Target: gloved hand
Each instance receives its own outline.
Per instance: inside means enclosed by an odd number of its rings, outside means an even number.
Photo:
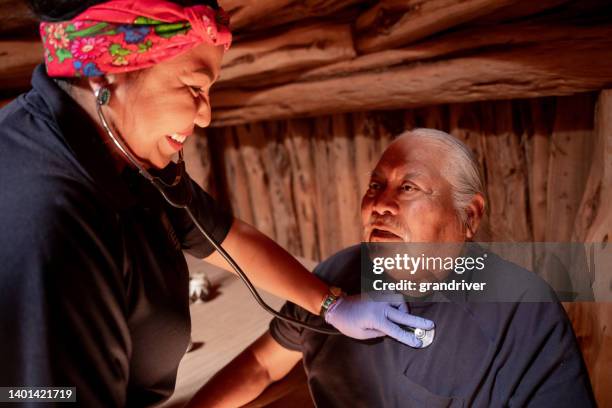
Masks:
[[[354,295],[339,298],[330,306],[325,315],[326,322],[332,325],[345,335],[357,339],[370,339],[387,335],[411,347],[420,347],[422,344],[421,340],[415,338],[414,334],[401,328],[398,324],[429,330],[434,327],[434,323],[426,319],[408,314],[408,307],[401,296],[395,299],[388,299],[384,301],[365,300],[359,295]]]

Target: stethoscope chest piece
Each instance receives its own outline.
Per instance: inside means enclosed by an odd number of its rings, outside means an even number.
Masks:
[[[413,331],[415,336],[418,340],[421,340],[422,344],[419,348],[425,348],[432,344],[433,340],[435,336],[435,328],[428,330],[417,328]]]

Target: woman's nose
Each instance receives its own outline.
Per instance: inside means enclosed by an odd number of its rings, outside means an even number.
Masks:
[[[209,101],[208,97],[201,96],[198,102],[198,106],[194,123],[198,126],[204,128],[209,126],[211,122],[211,110]]]

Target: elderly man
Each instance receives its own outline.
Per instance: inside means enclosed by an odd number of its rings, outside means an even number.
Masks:
[[[282,378],[302,358],[312,398],[318,407],[404,407],[591,406],[595,405],[587,373],[570,324],[561,306],[552,297],[550,302],[499,302],[489,303],[467,302],[410,302],[410,312],[436,322],[436,336],[428,348],[410,348],[388,338],[371,341],[360,341],[341,336],[322,335],[275,319],[266,333],[235,359],[201,389],[192,402],[193,406],[220,407],[236,407],[254,399],[271,383]],[[482,180],[476,164],[466,146],[446,133],[427,129],[417,129],[400,136],[387,148],[372,174],[371,181],[362,202],[363,242],[454,243],[473,240],[485,208]],[[335,254],[317,267],[315,273],[331,284],[342,288],[350,294],[360,291],[360,246],[355,246]],[[529,272],[496,257],[491,268],[504,270],[505,279],[522,281]],[[291,304],[285,304],[283,312],[311,323],[320,319]],[[514,288],[529,287],[520,283]]]

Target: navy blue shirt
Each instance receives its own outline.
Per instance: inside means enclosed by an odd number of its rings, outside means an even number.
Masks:
[[[452,301],[446,303],[410,302],[411,313],[435,321],[436,329],[434,342],[426,349],[412,349],[388,337],[367,341],[361,341],[338,335],[327,336],[297,327],[276,319],[271,322],[270,333],[281,346],[303,353],[303,362],[313,400],[319,407],[526,407],[582,407],[595,406],[588,375],[571,326],[561,305],[552,298],[550,302],[506,303]],[[328,283],[341,287],[349,293],[360,293],[360,246],[355,246],[339,252],[318,266],[314,272]],[[528,272],[497,257],[488,257],[489,270],[503,270],[507,279],[525,279]],[[283,308],[283,313],[313,324],[322,324],[321,319],[288,302]],[[524,287],[531,288],[534,284],[528,283]]]
[[[190,326],[188,295],[188,272],[182,249],[200,258],[210,255],[214,249],[201,236],[185,213],[166,204],[158,193],[130,167],[120,173],[114,165],[109,141],[104,139],[83,110],[46,75],[40,65],[33,74],[33,89],[2,109],[0,117],[0,386],[74,386],[79,404],[88,407],[147,406],[169,397],[174,390],[177,368],[189,342]],[[196,216],[218,241],[222,241],[230,229],[233,218],[216,204],[210,196],[189,179]]]

